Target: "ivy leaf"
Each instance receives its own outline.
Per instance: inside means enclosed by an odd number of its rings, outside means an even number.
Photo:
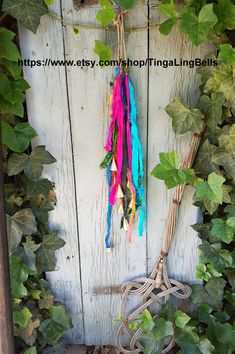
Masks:
[[[172,125],[175,133],[178,134],[183,134],[189,131],[200,133],[200,126],[201,121],[204,117],[200,110],[196,108],[192,108],[192,109],[187,105],[178,97],[176,97],[173,102],[168,105],[165,109],[165,110],[172,119]]]
[[[41,290],[32,290],[31,289],[30,294],[34,300],[40,300],[40,298]]]
[[[102,9],[99,10],[96,16],[97,21],[100,22],[103,27],[107,26],[110,22],[112,22],[115,16],[115,11],[114,11],[112,6],[109,1],[110,0],[99,0],[99,3],[101,7],[102,5]]]
[[[173,317],[173,313],[175,313],[175,308],[169,300],[161,307],[161,308],[158,314],[159,317],[162,317],[167,320],[171,320]]]
[[[174,334],[174,330],[173,325],[171,321],[167,321],[162,318],[158,318],[153,322],[155,322],[154,335],[156,339],[157,340],[159,341],[169,336],[173,336]]]
[[[41,145],[35,148],[30,155],[23,154],[19,155],[20,154],[14,154],[9,158],[8,163],[8,175],[11,176],[16,175],[24,171],[27,177],[37,180],[41,176],[44,164],[51,164],[56,161],[54,157],[46,150],[45,151],[45,146]]]
[[[25,150],[26,150],[30,143],[32,139],[36,137],[37,135],[36,131],[31,127],[29,123],[21,123],[17,124],[14,128],[4,121],[2,123],[2,140],[3,144],[9,147],[9,149],[15,152],[21,153]]]
[[[227,277],[230,284],[233,289],[235,288],[235,269],[226,269],[224,272],[224,273]]]
[[[204,89],[206,93],[209,93],[214,91],[223,93],[227,101],[233,103],[235,99],[235,83],[234,79],[235,73],[235,66],[228,65],[224,63],[222,63],[222,64],[215,67],[212,67],[211,70],[212,75],[207,81]]]
[[[194,177],[194,172],[192,169],[188,169],[182,170],[177,168],[179,164],[179,157],[176,152],[172,151],[174,152],[165,153],[161,153],[159,154],[160,158],[160,164],[159,164],[152,170],[151,175],[159,179],[164,180],[167,187],[168,188],[172,188],[180,184],[190,183],[193,181]]]
[[[228,205],[224,208],[224,212],[227,213],[228,213],[228,217],[234,217],[235,215],[235,205]]]
[[[192,230],[194,230],[200,234],[200,238],[205,240],[209,238],[210,234],[211,225],[210,223],[206,223],[200,224],[201,223],[197,223],[193,225],[190,226],[194,229]]]
[[[147,331],[147,332],[152,330],[154,327],[154,322],[150,312],[146,309],[145,308],[143,315],[141,316],[141,320],[140,327],[143,331]]]
[[[230,318],[230,316],[224,311],[220,312],[217,312],[215,315],[215,319],[220,322],[224,323],[228,321]]]
[[[102,61],[110,61],[111,59],[111,48],[102,43],[100,40],[95,40],[95,44],[94,51],[99,57],[99,60]]]
[[[168,35],[171,31],[173,27],[177,22],[177,19],[173,18],[171,18],[165,21],[160,24],[159,29],[160,33],[164,35]]]
[[[53,250],[49,249],[48,249],[42,244],[37,252],[37,263],[36,263],[38,271],[41,272],[47,272],[54,271],[55,269],[55,254]]]
[[[222,34],[222,32],[226,29],[232,30],[235,29],[235,7],[231,0],[218,0],[218,5],[214,7],[218,18],[219,19],[219,23],[217,24],[216,29],[218,32],[218,34]]]
[[[137,0],[114,0],[114,1],[116,5],[121,7],[123,9],[128,10],[134,8],[137,4]]]
[[[13,176],[18,174],[22,172],[24,169],[25,164],[28,159],[28,155],[24,154],[12,154],[9,159],[8,162],[8,174],[9,176]]]
[[[235,217],[232,217],[226,220],[225,220],[218,218],[212,219],[212,225],[211,234],[219,238],[224,242],[230,244],[233,239],[233,238],[235,231]]]
[[[15,35],[15,33],[8,30],[8,29],[1,27],[0,30],[0,58],[4,58],[10,61],[17,62],[20,57],[20,54],[18,49],[14,43],[12,41]]]
[[[213,172],[208,177],[208,181],[202,181],[196,182],[195,187],[196,191],[195,194],[196,200],[201,201],[203,201],[206,208],[208,209],[208,201],[214,203],[222,204],[223,198],[223,190],[222,186],[225,180],[223,177]]]
[[[200,353],[205,354],[211,354],[213,353],[215,348],[212,344],[207,338],[202,338],[204,339],[201,339],[198,345],[198,347],[200,351]]]
[[[20,258],[16,256],[11,256],[9,257],[10,267],[10,271],[11,285],[12,295],[16,297],[22,297],[27,296],[28,292],[26,288],[23,283],[28,279],[28,273],[22,262]]]
[[[225,149],[228,153],[231,153],[235,155],[235,124],[233,124],[229,130],[228,134],[223,135],[219,137],[219,143],[220,147]]]
[[[229,303],[230,304],[231,304],[234,309],[235,303],[235,292],[233,292],[226,290],[225,293],[224,297]]]
[[[201,257],[201,262],[206,263],[210,263],[216,271],[221,272],[223,272],[227,267],[231,267],[233,262],[233,259],[231,254],[228,250],[224,249],[221,248],[221,244],[215,243],[216,244],[211,244],[207,242],[203,242],[203,244],[199,246],[199,250],[200,249],[202,253],[200,259]],[[209,267],[211,265],[208,265],[208,269]],[[210,272],[211,274],[211,269]]]
[[[42,15],[48,13],[48,9],[43,0],[4,0],[3,3],[2,7],[2,11],[3,11],[15,18],[26,28],[33,32],[35,34],[40,23],[40,19]]]
[[[4,98],[8,97],[8,93],[11,89],[11,85],[10,81],[7,76],[1,73],[0,74],[0,96],[1,94]]]
[[[192,287],[192,303],[197,304],[207,304],[212,307],[218,310],[218,311],[221,309],[223,297],[224,289],[226,282],[224,279],[220,278],[212,278],[207,282],[205,286],[197,284],[193,284]]]
[[[231,44],[227,43],[220,45],[220,50],[218,55],[218,59],[223,60],[226,64],[231,65],[235,63],[235,48],[233,48]]]
[[[55,209],[53,207],[50,203],[44,203],[39,206],[37,206],[33,207],[33,211],[35,216],[38,221],[45,225],[47,225],[49,216],[49,212]]]
[[[196,327],[188,326],[187,326],[181,334],[176,338],[176,342],[182,350],[183,353],[197,353],[198,346],[197,348],[197,346],[199,342],[199,337],[196,332],[197,331]]]
[[[206,118],[206,122],[211,131],[215,131],[218,126],[219,123],[220,125],[223,121],[222,112],[222,107],[225,102],[225,98],[223,93],[219,92],[214,92],[216,93],[212,93],[211,98],[210,97],[206,95],[202,95],[199,99],[198,104],[198,109],[199,107],[204,114],[205,112]]]
[[[64,327],[58,323],[50,319],[45,319],[41,324],[39,328],[39,330],[43,336],[46,340],[48,344],[52,345],[56,343],[57,343],[64,333]]]
[[[229,323],[224,323],[222,324],[218,322],[214,324],[214,329],[217,339],[219,342],[224,344],[225,345],[230,345],[231,347],[231,348],[235,349],[234,338],[235,334],[235,330],[231,324]]]
[[[50,250],[57,250],[61,248],[65,245],[65,241],[57,236],[54,235],[52,231],[51,233],[45,236],[44,235],[43,242],[44,247],[45,247]]]
[[[33,346],[37,338],[37,335],[36,328],[38,328],[40,324],[40,320],[38,318],[34,320],[30,319],[26,328],[17,328],[15,332],[15,336],[16,335],[23,339],[26,344],[30,346]]]
[[[9,248],[10,252],[13,252],[18,246],[21,240],[23,234],[26,235],[31,235],[37,231],[36,222],[34,215],[31,209],[25,208],[26,209],[22,209],[17,212],[12,216],[7,216],[7,228],[8,232]]]
[[[29,320],[33,316],[29,309],[26,307],[25,306],[22,310],[18,311],[14,311],[13,314],[13,322],[15,326],[16,324],[23,328],[26,328]]]
[[[17,251],[17,255],[20,256],[21,259],[25,266],[31,270],[29,271],[36,272],[36,266],[35,264],[36,260],[36,256],[34,252],[40,247],[40,242],[39,244],[35,244],[35,242],[28,237],[27,236],[25,244],[24,242],[23,245],[23,247],[18,248]],[[22,252],[19,252],[19,248],[20,250]]]
[[[18,62],[14,62],[7,59],[2,58],[1,61],[2,65],[5,67],[15,80],[19,80],[21,77],[22,70],[21,68],[18,64]],[[0,50],[1,52],[1,48]]]
[[[164,0],[162,4],[159,7],[161,13],[166,16],[175,18],[179,15],[175,8],[175,1],[173,0]]]
[[[217,149],[216,145],[210,144],[210,143],[208,139],[206,139],[200,147],[197,154],[195,162],[193,167],[194,167],[195,172],[202,178],[206,178],[210,173],[214,172],[218,174],[221,173],[219,169],[216,165],[213,160],[214,154]]]
[[[58,231],[54,230],[50,231],[48,235],[43,235],[43,240],[37,252],[37,264],[38,268],[42,271],[51,271],[55,270],[55,255],[54,251],[57,250],[65,245],[65,241],[58,237],[57,235]]]
[[[25,351],[24,354],[37,354],[37,351],[35,346],[34,346],[30,348]]]
[[[212,317],[211,313],[213,309],[207,304],[203,304],[198,307],[198,320],[201,322],[205,323],[209,325],[213,323],[213,315]]]
[[[54,186],[52,182],[45,178],[46,179],[40,179],[36,181],[29,179],[25,180],[27,181],[27,195],[29,198],[34,197],[35,197],[40,194],[42,194],[46,197],[48,197],[50,191],[53,190]]]
[[[230,153],[223,148],[217,148],[213,154],[212,158],[212,162],[218,166],[222,166],[228,175],[235,179],[235,155],[231,153]]]
[[[183,312],[179,310],[175,312],[173,316],[175,320],[175,325],[179,328],[183,329],[190,320],[192,318]]]
[[[58,341],[64,333],[64,331],[69,329],[71,326],[63,305],[59,305],[61,306],[54,306],[49,310],[51,317],[51,318],[46,320],[42,322],[39,328],[39,330],[42,334],[49,344],[53,344],[58,342]]]
[[[203,6],[198,15],[198,18],[193,12],[189,11],[184,13],[180,28],[182,32],[188,34],[189,37],[194,45],[198,46],[206,40],[209,34],[210,29],[219,21],[213,11],[213,4],[208,4],[204,6]]]
[[[232,192],[233,188],[231,185],[223,185],[223,203],[231,204],[232,202],[231,194],[230,193]]]
[[[171,31],[173,27],[177,22],[177,18],[179,14],[176,10],[175,7],[175,1],[173,0],[165,0],[160,6],[159,8],[161,13],[166,16],[171,17],[159,25],[159,29],[160,33],[164,35],[168,35]]]
[[[196,278],[200,280],[204,280],[207,281],[211,278],[211,274],[207,271],[207,268],[205,264],[199,264],[196,268]]]
[[[48,295],[44,298],[39,300],[39,308],[42,309],[50,309],[53,305],[53,301],[54,297],[52,295]]]
[[[43,164],[51,164],[57,161],[55,159],[46,149],[45,151],[45,146],[41,145],[42,146],[37,146],[32,152],[29,159],[28,159],[27,163],[24,168],[24,171],[26,175],[30,178],[34,179],[38,179],[41,175],[42,174]]]
[[[49,310],[50,315],[53,320],[54,321],[58,323],[64,327],[64,330],[68,330],[72,327],[71,326],[70,320],[65,310],[65,306],[63,305],[59,305],[55,306],[52,306]]]

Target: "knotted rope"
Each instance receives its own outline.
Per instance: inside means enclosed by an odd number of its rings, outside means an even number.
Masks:
[[[123,295],[121,309],[121,317],[123,320],[117,332],[116,339],[117,345],[122,353],[126,354],[133,353],[141,353],[144,349],[138,339],[143,330],[139,329],[135,332],[129,328],[129,324],[133,321],[139,319],[144,310],[153,304],[157,305],[158,310],[168,300],[170,295],[180,299],[187,299],[191,294],[191,288],[173,279],[168,279],[167,264],[167,256],[175,231],[177,223],[180,203],[182,198],[185,187],[185,185],[180,185],[176,187],[167,219],[161,250],[160,257],[155,266],[149,278],[138,278],[123,284],[122,289]],[[185,155],[184,159],[180,166],[181,169],[187,168],[191,167],[195,158],[205,126],[202,122],[200,134],[193,134],[189,149]],[[129,295],[142,295],[142,300],[141,305],[135,310],[128,314],[127,311],[127,304]],[[129,343],[130,349],[124,349],[121,343],[121,337],[125,332],[129,337]],[[173,335],[170,342],[161,353],[167,353],[174,346],[175,340]],[[155,314],[154,318],[158,316]]]

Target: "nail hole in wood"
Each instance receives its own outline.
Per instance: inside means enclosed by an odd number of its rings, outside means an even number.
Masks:
[[[74,5],[77,10],[79,10],[81,8],[94,5],[98,4],[98,0],[74,0]]]

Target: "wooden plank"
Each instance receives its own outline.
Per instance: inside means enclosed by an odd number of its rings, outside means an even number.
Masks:
[[[47,149],[56,157],[57,163],[45,169],[44,175],[55,182],[58,201],[55,210],[51,213],[50,224],[52,228],[59,228],[61,237],[66,241],[66,246],[57,252],[57,271],[47,274],[47,278],[50,282],[55,298],[66,304],[72,316],[73,328],[66,337],[66,342],[77,343],[83,342],[84,338],[80,272],[80,265],[76,206],[74,178],[73,154],[71,140],[70,119],[68,105],[65,67],[61,66],[37,66],[33,68],[24,67],[24,74],[31,87],[27,92],[27,104],[29,121],[38,133],[38,137],[33,144],[45,144]],[[39,60],[54,59],[64,59],[64,49],[61,23],[45,16],[41,19],[41,24],[36,35],[20,27],[20,37],[22,57]],[[58,0],[51,10],[60,15],[60,6]]]
[[[68,67],[67,70],[74,153],[77,197],[79,229],[79,237],[81,260],[82,290],[84,311],[85,339],[85,344],[112,344],[114,340],[115,328],[112,322],[119,314],[121,297],[117,294],[102,294],[95,296],[94,287],[114,287],[126,280],[146,272],[146,238],[139,239],[135,237],[131,247],[128,246],[125,232],[119,230],[120,218],[115,210],[114,215],[112,236],[115,247],[111,254],[107,254],[104,245],[104,238],[106,231],[107,191],[105,171],[100,170],[99,165],[104,155],[104,146],[109,118],[108,101],[110,90],[110,81],[114,78],[115,68],[80,68]],[[111,44],[113,49],[116,50],[117,38],[115,33],[91,30],[80,30],[79,36],[74,36],[71,28],[64,28],[64,36],[67,59],[98,59],[93,53],[95,39],[99,39]],[[146,144],[146,130],[147,94],[145,89],[147,82],[146,70],[133,70],[132,75],[134,83],[137,87],[137,99],[141,100],[140,109],[140,118],[142,130],[142,142]],[[97,7],[88,7],[78,11],[74,10],[71,0],[62,1],[64,18],[72,22],[96,24],[95,16],[97,11]],[[147,56],[147,32],[131,33],[127,39],[127,47],[132,58],[141,55]],[[140,10],[136,9],[132,14],[132,25],[138,25],[145,23]]]
[[[14,334],[12,318],[12,300],[10,286],[9,261],[8,256],[8,244],[6,224],[5,215],[5,209],[4,186],[3,165],[1,137],[1,120],[0,122],[0,285],[1,283],[0,290],[0,353],[5,354],[14,354],[15,352]]]
[[[157,67],[150,67],[149,72],[149,102],[148,143],[148,167],[149,175],[153,168],[159,161],[159,153],[176,150],[182,157],[187,148],[191,137],[190,134],[178,137],[174,135],[172,128],[171,120],[164,110],[167,104],[172,101],[175,96],[180,96],[190,104],[195,104],[197,100],[199,93],[198,87],[199,83],[199,75],[196,75],[196,69],[185,67],[171,67],[167,68]],[[198,249],[199,239],[196,232],[189,226],[196,223],[199,217],[198,210],[192,205],[193,188],[187,187],[181,204],[178,225],[168,258],[168,264],[170,276],[180,280],[189,282],[195,280],[195,269],[198,262]],[[171,199],[172,191],[167,191],[163,182],[154,178],[149,176],[148,181],[148,269],[151,270],[160,254],[161,242]],[[150,30],[150,40],[149,57],[160,59],[184,59],[203,58],[212,48],[208,45],[204,45],[198,48],[192,45],[186,37],[179,33],[179,29],[175,28],[170,35],[166,36],[161,35],[158,30]],[[162,21],[156,8],[152,8],[150,13],[152,18],[158,23]]]

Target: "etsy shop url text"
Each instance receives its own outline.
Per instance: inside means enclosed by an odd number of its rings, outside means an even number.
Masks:
[[[153,58],[139,59],[113,60],[101,60],[81,59],[77,60],[59,59],[46,58],[44,59],[18,59],[18,65],[32,68],[39,67],[78,67],[83,68],[85,67],[93,69],[95,67],[116,67],[120,66],[127,67],[137,67],[141,68],[148,67],[160,67],[164,68],[175,67],[187,67],[191,68],[205,66],[217,66],[218,64],[217,60],[212,58],[202,59],[201,58],[187,59],[180,58],[180,59],[172,58],[174,59],[161,59]]]

